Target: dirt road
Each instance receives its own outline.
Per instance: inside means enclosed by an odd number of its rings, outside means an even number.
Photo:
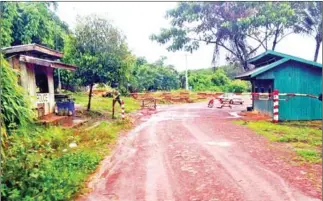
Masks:
[[[156,113],[149,116],[143,116],[141,124],[121,139],[113,155],[105,160],[99,172],[90,184],[93,191],[79,200],[110,200],[133,201],[138,200],[155,201],[219,201],[282,201],[304,201],[317,200],[321,197],[320,192],[309,180],[304,170],[299,166],[293,166],[284,159],[285,152],[275,148],[264,138],[244,127],[233,124],[231,120],[238,116],[233,112],[241,110],[241,106],[236,106],[232,109],[207,108],[205,103],[192,104],[162,107]]]

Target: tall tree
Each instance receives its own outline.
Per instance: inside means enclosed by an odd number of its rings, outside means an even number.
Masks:
[[[91,104],[92,90],[95,83],[106,83],[111,84],[115,82],[120,82],[129,72],[129,67],[132,60],[125,41],[125,38],[119,30],[115,27],[104,17],[93,14],[88,16],[78,17],[78,18],[75,30],[75,36],[70,36],[65,48],[66,60],[79,66],[76,72],[76,77],[79,78],[84,86],[89,86],[89,98],[87,110],[90,110]]]
[[[280,40],[290,33],[286,31],[293,21],[294,13],[292,7],[287,3],[279,3],[237,2],[180,2],[176,8],[167,12],[167,18],[171,18],[171,28],[167,29],[161,29],[161,33],[152,35],[151,39],[163,44],[170,43],[167,49],[171,51],[183,50],[191,52],[199,48],[200,42],[204,42],[207,44],[214,44],[213,62],[214,64],[221,48],[229,53],[228,59],[235,63],[237,62],[245,69],[249,68],[246,61],[255,54],[257,50],[261,47],[268,49],[268,41],[273,40],[273,44],[272,49],[274,49]],[[249,38],[257,42],[253,47],[248,43]]]
[[[58,17],[50,8],[56,5],[56,3],[48,2],[0,2],[1,14],[1,38],[0,45],[3,46],[18,45],[30,43],[36,43],[48,46],[54,49],[55,45],[55,38],[57,38],[58,49],[63,50],[63,39],[65,34],[69,32],[68,25],[61,21]]]
[[[146,58],[144,57],[138,57],[136,60],[136,65],[140,66],[141,65],[148,63]]]
[[[237,6],[235,2],[204,2],[183,2],[178,4],[177,8],[168,11],[167,17],[171,19],[172,28],[168,29],[161,29],[161,33],[157,35],[152,35],[151,39],[163,44],[167,43],[171,40],[172,44],[166,49],[174,51],[182,49],[192,52],[194,50],[198,49],[200,42],[204,42],[207,44],[215,44],[213,62],[215,61],[220,49],[223,48],[229,52],[242,64],[244,68],[248,68],[246,61],[252,53],[254,53],[260,46],[253,48],[246,43],[245,28],[236,23],[230,23],[233,22],[238,22],[239,18],[249,15],[252,10],[245,4],[241,4],[241,6]],[[236,12],[232,12],[233,9]]]
[[[252,39],[261,44],[264,49],[266,50],[270,49],[270,42],[271,44],[271,49],[275,50],[277,45],[282,39],[291,34],[294,33],[293,28],[298,19],[294,8],[297,3],[297,6],[304,5],[303,2],[294,3],[288,2],[254,2],[251,4],[253,7],[255,12],[254,15],[249,16],[240,20],[240,21],[248,26],[247,36]]]
[[[303,9],[299,11],[300,21],[295,26],[295,31],[297,32],[304,33],[313,37],[314,37],[316,44],[315,43],[314,59],[315,63],[317,60],[319,51],[321,46],[322,40],[322,13],[323,3],[318,1],[316,2],[308,2],[307,5],[306,9]]]
[[[167,57],[165,56],[160,56],[160,58],[156,61],[154,63],[155,66],[164,66],[165,64],[166,59],[167,61]]]

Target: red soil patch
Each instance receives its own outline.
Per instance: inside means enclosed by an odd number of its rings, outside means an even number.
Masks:
[[[257,121],[261,120],[270,121],[272,120],[272,116],[271,118],[269,115],[258,112],[253,111],[251,112],[243,111],[238,114],[243,117],[242,118],[242,119],[250,121]]]

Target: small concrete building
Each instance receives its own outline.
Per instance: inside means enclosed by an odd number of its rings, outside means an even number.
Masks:
[[[5,57],[13,68],[19,72],[19,83],[27,92],[30,97],[34,107],[36,109],[42,108],[43,112],[41,116],[49,114],[54,112],[55,103],[54,84],[54,78],[53,74],[55,68],[66,69],[66,70],[75,71],[77,67],[73,65],[66,64],[59,61],[59,59],[63,57],[62,53],[52,49],[36,44],[29,44],[25,45],[21,45],[8,47],[1,49]]]
[[[261,93],[271,93],[275,88],[281,93],[312,94],[311,95],[319,96],[322,92],[322,64],[270,50],[263,53],[249,60],[248,63],[255,67],[251,70],[235,77],[236,79],[247,80],[251,82],[252,86],[252,92]],[[317,120],[322,119],[322,102],[317,99],[297,96],[289,98],[286,96],[279,96],[279,120]],[[273,102],[272,97],[264,98],[253,99],[253,109],[267,114],[271,116],[273,115]]]

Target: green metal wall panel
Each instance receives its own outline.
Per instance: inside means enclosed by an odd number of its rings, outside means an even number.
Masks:
[[[266,114],[272,117],[273,115],[273,101],[271,100],[254,100],[254,109],[261,112]]]
[[[297,93],[319,95],[322,91],[322,70],[316,67],[312,67],[305,64],[293,61],[288,62],[284,63],[279,66],[260,75],[255,79],[270,79],[274,78],[274,88],[279,90],[280,93]],[[316,99],[311,98],[307,97],[294,97],[286,101],[279,100],[279,116],[280,120],[309,120],[322,119],[322,102]],[[259,101],[255,101],[255,109],[259,108],[262,110],[272,110],[272,108]],[[280,99],[285,99],[286,97],[280,96]]]

